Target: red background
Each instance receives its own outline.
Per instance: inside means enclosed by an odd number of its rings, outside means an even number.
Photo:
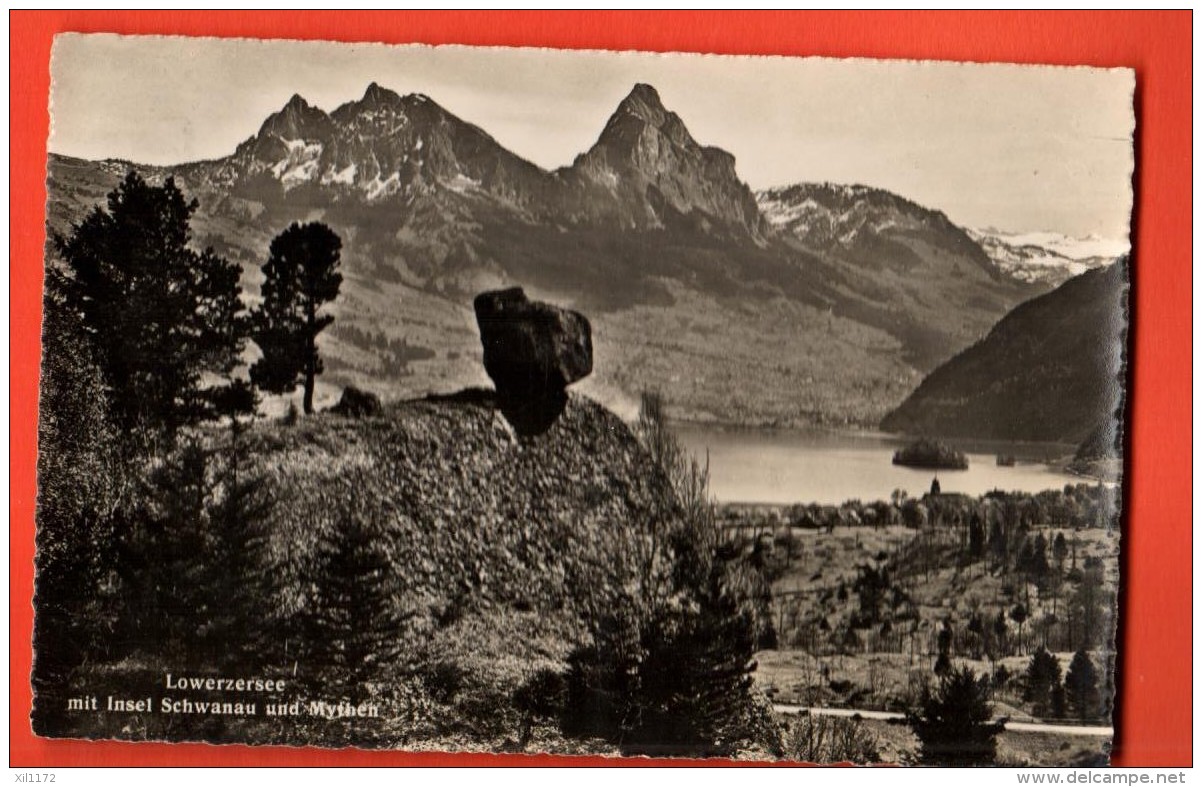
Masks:
[[[1191,430],[1191,207],[1192,135],[1191,12],[343,12],[15,12],[10,13],[11,233],[10,766],[125,765],[467,765],[614,764],[613,760],[477,755],[449,755],[169,744],[96,743],[34,739],[29,726],[36,434],[50,48],[53,34],[64,31],[257,37],[704,52],[909,58],[1135,67],[1137,75],[1137,198],[1132,300],[1133,388],[1122,618],[1120,727],[1115,765],[1192,765]]]

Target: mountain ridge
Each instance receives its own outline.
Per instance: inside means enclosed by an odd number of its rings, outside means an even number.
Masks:
[[[1125,259],[1105,267],[1089,270],[1048,293],[1021,304],[1003,318],[987,336],[933,371],[904,402],[881,421],[881,430],[936,436],[1071,443],[1080,444],[1094,431],[1116,423],[1123,396],[1122,372],[1126,331],[1127,263]]]
[[[674,416],[780,425],[821,423],[872,425],[903,398],[920,374],[979,338],[1011,307],[1042,289],[995,274],[982,250],[942,215],[893,195],[873,199],[908,219],[906,227],[873,225],[852,202],[843,207],[862,228],[850,244],[816,242],[816,236],[789,234],[772,225],[726,151],[698,143],[650,85],[634,85],[591,145],[569,165],[549,172],[507,150],[484,131],[419,93],[402,96],[373,82],[361,96],[326,113],[295,95],[227,157],[175,166],[139,168],[153,181],[170,175],[202,205],[194,220],[195,241],[242,263],[247,301],[255,301],[263,256],[272,237],[293,221],[323,220],[343,236],[345,284],[333,330],[322,339],[329,380],[402,396],[482,382],[467,360],[479,353],[467,304],[482,289],[521,285],[534,297],[581,309],[598,323],[598,353],[611,359],[596,385],[629,397],[648,387],[667,390],[678,403]],[[51,157],[48,220],[61,232],[106,195],[129,165]],[[420,361],[398,363],[378,348],[400,344],[419,348]]]

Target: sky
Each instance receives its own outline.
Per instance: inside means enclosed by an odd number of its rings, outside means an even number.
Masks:
[[[651,83],[700,143],[724,148],[735,156],[740,177],[755,189],[801,182],[859,183],[884,188],[945,213],[962,226],[1126,238],[1132,201],[1134,73],[1129,70],[932,62],[381,45],[316,42],[65,34],[56,38],[52,58],[50,151],[85,158],[120,158],[147,164],[171,164],[228,155],[296,92],[325,111],[360,97],[372,80],[399,93],[423,92],[456,115],[483,128],[508,149],[547,169],[567,165],[595,141],[609,116],[636,82]]]

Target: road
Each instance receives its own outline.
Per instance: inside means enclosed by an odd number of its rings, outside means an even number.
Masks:
[[[1014,731],[1101,737],[1112,737],[1114,732],[1112,727],[1053,724],[1034,722],[1005,721],[1005,730]],[[787,704],[775,704],[774,708],[778,713],[795,715],[806,712],[812,715],[822,715],[842,717],[859,716],[866,719],[883,720],[901,720],[905,718],[904,713],[838,708],[810,707]]]

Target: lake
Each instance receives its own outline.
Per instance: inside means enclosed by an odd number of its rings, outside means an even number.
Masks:
[[[721,502],[808,503],[836,504],[856,498],[866,501],[888,498],[895,488],[915,497],[929,491],[932,479],[937,475],[943,492],[956,492],[977,496],[994,489],[1034,492],[1089,480],[1050,467],[1046,462],[1073,453],[1072,445],[973,441],[947,441],[968,456],[969,468],[963,471],[918,469],[892,465],[892,454],[909,440],[879,433],[819,430],[764,430],[677,423],[671,426],[682,444],[703,462],[708,449],[711,495]],[[1015,466],[998,466],[995,459],[1000,452],[1017,458]]]

